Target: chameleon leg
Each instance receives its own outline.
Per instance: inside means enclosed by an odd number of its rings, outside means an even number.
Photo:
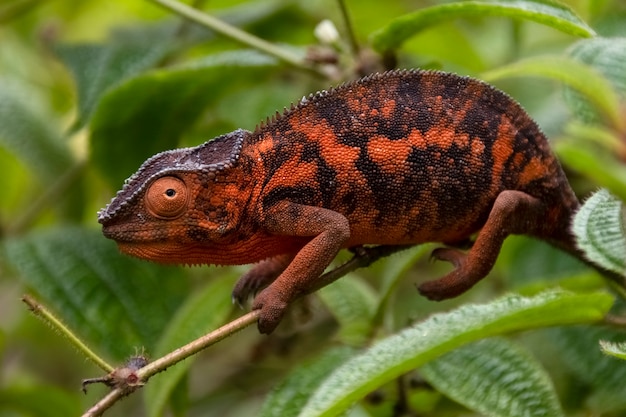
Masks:
[[[233,302],[242,305],[250,296],[255,294],[273,282],[286,268],[293,259],[296,254],[283,254],[261,261],[241,277],[238,281],[233,290],[232,295]]]
[[[436,249],[433,253],[433,257],[451,262],[455,266],[455,270],[441,278],[423,283],[418,287],[419,293],[432,300],[442,300],[458,296],[472,287],[490,272],[496,260],[504,240],[509,234],[536,234],[535,230],[540,229],[545,221],[545,206],[540,200],[520,191],[506,190],[499,194],[493,206],[487,221],[479,233],[475,243],[467,254],[451,248]]]
[[[289,202],[281,202],[268,211],[265,216],[264,223],[265,228],[273,234],[287,236],[308,236],[313,237],[296,255],[284,271],[266,288],[258,294],[254,301],[252,308],[261,310],[258,322],[258,326],[261,333],[271,333],[280,322],[289,304],[296,299],[308,293],[317,289],[320,276],[349,238],[350,230],[348,220],[340,213],[319,207],[307,206]]]

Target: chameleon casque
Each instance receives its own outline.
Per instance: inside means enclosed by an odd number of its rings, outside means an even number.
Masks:
[[[436,241],[448,245],[433,252],[434,258],[451,262],[456,269],[439,279],[420,284],[419,292],[430,299],[441,300],[462,294],[490,272],[505,238],[510,234],[524,234],[539,238],[581,258],[568,226],[579,203],[539,127],[515,101],[502,92],[478,80],[437,71],[399,70],[373,75],[306,98],[257,127],[255,131],[236,130],[195,147],[162,152],[147,160],[99,215],[105,236],[115,240],[122,252],[161,263],[234,265],[259,262],[236,285],[232,297],[240,302],[257,293],[251,308],[260,310],[259,331],[269,333],[275,329],[292,301],[320,287],[319,277],[341,249],[370,245],[409,245]],[[477,232],[477,238],[467,253],[455,248]]]

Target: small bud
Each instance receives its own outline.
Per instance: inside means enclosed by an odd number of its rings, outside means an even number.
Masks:
[[[339,39],[339,34],[334,24],[330,20],[326,19],[320,22],[314,29],[314,33],[317,39],[323,44],[328,44],[328,45],[336,43]]]

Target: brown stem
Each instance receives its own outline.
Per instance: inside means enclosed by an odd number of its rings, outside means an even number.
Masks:
[[[85,413],[82,417],[95,417],[101,415],[121,398],[133,392],[139,387],[144,385],[150,377],[218,342],[249,326],[258,320],[259,310],[255,310],[183,346],[137,370],[134,374],[133,385],[115,388],[106,396]],[[411,246],[376,246],[367,248],[363,247],[354,248],[355,256],[348,262],[328,272],[322,276],[320,288],[359,268],[365,267],[382,258],[405,249]]]

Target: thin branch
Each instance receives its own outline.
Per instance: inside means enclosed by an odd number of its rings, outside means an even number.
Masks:
[[[264,52],[298,68],[314,72],[319,75],[324,75],[314,67],[307,64],[303,59],[287,50],[258,37],[252,35],[236,27],[226,23],[212,16],[187,5],[174,0],[149,0],[159,5],[207,28],[243,44]]]
[[[108,393],[105,397],[92,407],[83,414],[82,417],[98,417],[102,415],[106,410],[110,408],[120,399],[128,394],[118,387]]]
[[[101,415],[121,398],[133,392],[146,383],[150,377],[164,370],[212,345],[257,322],[260,311],[255,310],[183,346],[137,370],[126,374],[132,377],[129,384],[125,385],[116,380],[116,387],[105,397],[86,412],[82,417],[96,417]],[[333,269],[320,277],[318,289],[359,268],[368,266],[372,263],[382,258],[410,247],[410,245],[405,246],[392,246],[358,247],[354,249],[355,255],[352,259],[340,266]],[[107,378],[103,378],[103,382],[107,382]]]
[[[22,300],[36,316],[41,318],[43,321],[68,339],[72,345],[76,347],[86,357],[106,372],[109,373],[113,371],[114,367],[107,363],[95,353],[58,318],[43,305],[29,295],[23,295]]]
[[[212,345],[226,338],[256,322],[258,320],[259,310],[254,310],[239,318],[234,320],[223,326],[193,341],[154,361],[137,371],[137,377],[145,382],[152,376]]]
[[[255,310],[191,342],[148,364],[135,372],[134,379],[136,378],[132,386],[123,386],[115,388],[105,397],[84,413],[82,417],[94,417],[101,416],[106,410],[110,408],[121,398],[133,392],[138,388],[144,385],[150,377],[212,345],[256,322],[258,318],[259,311]]]

